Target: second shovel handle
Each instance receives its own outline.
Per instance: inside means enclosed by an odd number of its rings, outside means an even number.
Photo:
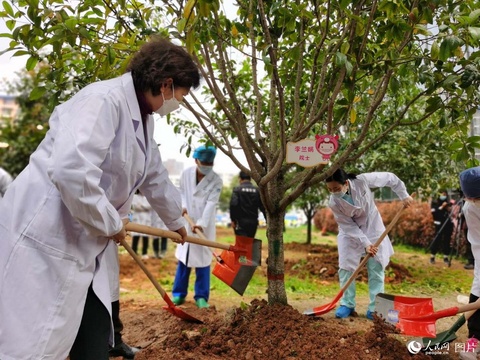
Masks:
[[[194,221],[191,219],[187,213],[186,213],[183,215],[184,217],[192,228],[196,225]],[[196,228],[195,233],[199,235],[199,237],[203,239],[207,239],[203,232],[201,230],[197,229]]]
[[[182,240],[182,236],[174,231],[165,230],[152,227],[135,223],[127,223],[125,226],[126,231],[131,231],[159,237],[164,237],[177,240]],[[185,239],[187,242],[210,247],[226,250],[232,251],[232,246],[230,245],[218,243],[214,241],[203,239],[193,236],[187,236]]]
[[[120,239],[120,243],[127,251],[143,271],[155,287],[160,294],[161,294],[163,299],[167,295],[164,289],[160,286],[158,282],[142,261],[129,245],[125,239]]]

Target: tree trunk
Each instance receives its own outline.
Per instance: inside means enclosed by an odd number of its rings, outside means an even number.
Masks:
[[[307,239],[306,244],[311,244],[312,236],[312,226],[313,212],[311,211],[309,211],[307,215]]]
[[[287,298],[284,280],[284,258],[283,235],[283,227],[285,212],[268,214],[267,232],[268,244],[267,272],[268,284],[268,304],[279,304],[287,305]]]

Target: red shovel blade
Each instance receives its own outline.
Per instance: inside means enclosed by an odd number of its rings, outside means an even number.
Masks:
[[[343,295],[343,291],[340,291],[336,296],[332,302],[321,306],[316,307],[312,309],[304,311],[303,314],[306,315],[313,316],[317,316],[325,314],[329,312],[333,309],[334,309],[337,303]]]
[[[168,296],[167,294],[164,294],[163,298],[168,305],[169,306],[163,306],[163,309],[184,320],[197,323],[202,323],[204,322],[190,315],[179,308],[175,306],[175,305]]]
[[[251,238],[242,237],[251,243],[248,247],[249,250],[246,256],[252,261],[244,262],[239,261],[238,254],[230,251],[223,251],[220,256],[221,261],[217,262],[212,272],[213,276],[214,275],[233,289],[240,295],[243,295],[256,270],[256,266],[260,265],[261,261],[261,240],[253,239],[253,244]],[[237,236],[237,242],[241,237]]]
[[[376,313],[388,322],[395,324],[397,323],[399,318],[404,318],[427,315],[434,311],[432,298],[426,298],[408,297],[381,293],[376,296],[375,303],[375,309]]]

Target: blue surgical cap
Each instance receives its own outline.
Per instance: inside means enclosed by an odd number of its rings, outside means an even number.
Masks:
[[[470,198],[480,198],[480,166],[476,167],[465,170],[460,173],[460,185],[465,197]]]
[[[193,158],[206,163],[213,163],[216,155],[216,148],[212,146],[207,147],[203,145],[197,148],[196,148],[193,154]]]

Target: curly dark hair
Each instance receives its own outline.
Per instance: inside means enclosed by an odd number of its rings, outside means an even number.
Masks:
[[[161,86],[168,78],[172,78],[174,86],[189,88],[197,88],[200,83],[200,74],[197,66],[191,57],[183,47],[174,44],[168,40],[160,37],[154,37],[148,42],[144,44],[131,60],[126,70],[127,72],[131,72],[134,84],[136,90],[142,92],[150,90],[153,96],[159,95]]]

